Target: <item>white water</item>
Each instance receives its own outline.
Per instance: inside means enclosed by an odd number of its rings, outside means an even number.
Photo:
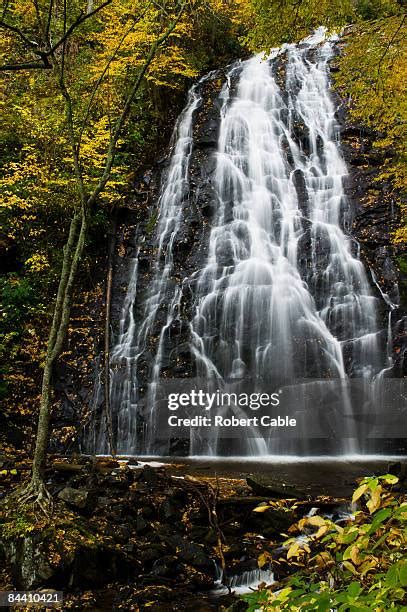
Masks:
[[[269,586],[275,582],[273,572],[269,570],[256,569],[243,572],[241,574],[233,575],[223,579],[223,572],[220,570],[220,577],[215,583],[216,586],[215,591],[217,595],[225,594],[231,592],[237,595],[247,594],[257,590],[262,583]]]
[[[345,226],[349,225],[349,208],[343,185],[348,172],[340,150],[339,130],[335,120],[335,108],[330,91],[328,63],[333,54],[333,41],[325,41],[321,30],[300,45],[288,45],[281,50],[288,55],[284,89],[273,75],[278,51],[269,60],[259,55],[242,63],[236,93],[230,94],[231,70],[220,97],[223,104],[214,187],[219,201],[209,240],[208,257],[201,272],[195,297],[195,312],[190,324],[191,348],[197,363],[197,372],[209,390],[220,389],[232,381],[241,381],[245,390],[248,379],[257,391],[265,384],[288,390],[299,379],[306,393],[329,388],[329,381],[345,381],[352,376],[363,380],[367,390],[389,362],[380,345],[376,313],[377,305],[353,239],[346,234]],[[173,282],[173,243],[182,222],[182,206],[189,193],[188,170],[193,143],[192,132],[194,112],[201,103],[198,84],[190,90],[189,99],[174,131],[174,148],[159,204],[155,269],[138,324],[133,317],[137,292],[137,259],[133,264],[122,314],[119,337],[111,357],[111,402],[116,414],[117,449],[120,454],[155,454],[155,395],[160,381],[165,337],[173,322],[179,317],[182,286]],[[294,453],[308,455],[312,450],[305,441],[298,449],[259,434],[238,441],[238,448],[231,448],[228,454],[251,456]],[[190,455],[224,454],[215,428],[208,433],[191,431]],[[147,351],[155,355],[143,404],[146,408],[142,436],[137,428],[140,408],[139,360]],[[344,432],[349,440],[338,444],[335,453],[364,454],[352,431]],[[343,412],[352,414],[352,408],[345,386],[342,395]],[[159,335],[153,339],[152,333],[160,311],[165,312]],[[98,450],[106,450],[101,441]]]
[[[193,114],[201,101],[197,91],[199,83],[190,89],[187,104],[179,118],[172,137],[173,151],[167,176],[164,182],[158,206],[159,213],[157,225],[158,242],[153,277],[148,294],[143,306],[141,321],[136,326],[134,315],[137,293],[138,271],[138,256],[132,261],[129,276],[129,282],[121,316],[119,336],[110,358],[111,372],[110,401],[115,413],[115,429],[118,454],[134,454],[139,449],[138,440],[142,433],[138,427],[139,389],[139,359],[149,347],[150,336],[160,307],[164,306],[167,310],[166,322],[162,329],[155,347],[155,360],[148,395],[147,405],[154,406],[155,387],[159,378],[163,341],[166,330],[177,315],[181,292],[176,288],[169,304],[165,305],[169,281],[173,267],[173,242],[178,232],[181,219],[182,202],[188,196],[188,180],[189,160],[193,146],[192,133],[192,122]],[[99,451],[107,452],[107,445],[105,433],[101,428],[98,447]]]
[[[278,387],[290,386],[295,380],[312,377],[316,379],[345,379],[349,374],[369,381],[383,366],[377,338],[376,308],[363,265],[354,253],[353,243],[341,227],[347,207],[343,184],[347,171],[339,147],[335,111],[329,89],[327,63],[332,56],[332,42],[322,43],[318,33],[301,46],[287,46],[286,96],[273,77],[270,62],[259,55],[244,63],[236,98],[227,104],[221,127],[216,177],[219,205],[216,223],[211,233],[208,259],[200,278],[199,297],[192,326],[194,350],[201,377],[214,387],[221,388],[225,382],[250,376]],[[260,437],[240,442],[244,454],[266,454],[273,450],[285,450]],[[216,454],[219,449],[216,430],[204,449],[199,438],[191,438],[192,452]],[[301,123],[306,129],[307,147],[302,147],[294,138],[295,123]],[[302,176],[307,202],[299,202],[294,180],[294,171]],[[351,365],[346,372],[343,356],[345,348],[350,355]],[[347,443],[338,452],[357,452],[355,445]],[[304,246],[308,240],[311,245],[304,261]],[[349,412],[347,395],[344,391],[343,404]],[[310,59],[310,47],[315,48],[315,60]]]

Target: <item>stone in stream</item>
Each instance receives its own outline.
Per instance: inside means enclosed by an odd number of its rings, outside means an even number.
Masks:
[[[263,475],[257,474],[246,478],[246,481],[248,485],[256,495],[268,496],[272,498],[290,498],[303,499],[307,497],[308,493],[303,488],[302,490],[295,485],[283,483],[278,481],[269,475]]]

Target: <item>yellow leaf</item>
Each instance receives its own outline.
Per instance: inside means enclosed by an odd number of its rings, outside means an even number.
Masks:
[[[294,542],[287,552],[287,559],[289,559],[293,557],[297,557],[301,551],[300,547],[297,542]]]
[[[368,485],[367,484],[363,484],[357,488],[354,492],[352,498],[352,502],[354,502],[358,500],[366,491],[368,489]]]
[[[358,575],[358,573],[355,567],[348,561],[343,561],[343,566],[350,571],[355,575]]]
[[[359,550],[358,546],[354,545],[355,546],[352,546],[350,553],[350,558],[355,565],[358,565],[360,562],[359,554]]]
[[[253,512],[257,512],[260,513],[264,512],[269,509],[269,506],[267,505],[261,505],[263,506],[259,506],[253,509]]]
[[[375,568],[378,564],[378,560],[375,558],[371,558],[367,560],[358,568],[360,573],[362,576],[364,575],[371,570]]]
[[[326,525],[326,523],[325,519],[321,517],[316,515],[317,516],[312,516],[307,519],[308,524],[320,527]]]
[[[264,552],[260,554],[257,560],[258,566],[260,569],[266,565],[272,558],[272,556],[266,551],[264,551]]]
[[[325,524],[323,527],[322,525],[314,535],[315,538],[318,539],[324,535],[328,530],[328,528]]]
[[[318,566],[322,569],[333,565],[335,562],[329,552],[325,551],[320,552],[322,553],[317,554],[314,558],[315,561]]]
[[[374,512],[380,507],[382,486],[381,488],[380,484],[371,494],[371,496],[370,500],[366,504],[371,515]]]

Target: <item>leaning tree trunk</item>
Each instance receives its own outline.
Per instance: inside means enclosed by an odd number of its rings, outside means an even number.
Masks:
[[[68,239],[64,249],[63,263],[48,344],[42,383],[42,394],[31,480],[20,499],[21,504],[33,499],[47,514],[51,503],[51,499],[44,484],[43,476],[49,439],[52,396],[52,375],[55,362],[61,352],[66,336],[74,287],[74,282],[84,248],[88,222],[88,215],[108,182],[115,157],[118,141],[125,122],[130,112],[131,106],[144,77],[159,48],[171,34],[179,21],[186,5],[182,3],[177,15],[164,34],[153,43],[146,59],[131,87],[121,114],[117,121],[110,140],[106,155],[106,162],[103,172],[97,185],[90,196],[86,197],[79,155],[80,145],[75,138],[72,102],[64,82],[63,69],[59,67],[54,54],[50,54],[54,64],[54,70],[61,93],[65,100],[65,108],[68,131],[71,142],[76,182],[81,203],[81,208],[72,219]]]
[[[35,448],[31,480],[23,496],[24,503],[34,498],[43,510],[47,511],[50,499],[44,484],[43,477],[49,438],[52,397],[52,379],[54,364],[62,350],[67,331],[74,288],[74,283],[81,257],[84,249],[87,227],[87,219],[84,210],[80,214],[76,214],[71,221],[68,239],[64,249],[64,255],[60,281],[53,315],[53,319],[50,332],[42,381],[42,390]]]

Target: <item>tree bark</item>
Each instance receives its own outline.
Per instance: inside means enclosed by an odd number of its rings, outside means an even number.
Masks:
[[[71,303],[73,294],[73,285],[84,247],[87,227],[87,220],[83,211],[81,216],[75,215],[72,219],[67,243],[64,249],[64,255],[61,276],[48,343],[47,352],[43,375],[40,408],[32,471],[31,485],[34,489],[42,481],[49,438],[49,427],[51,414],[52,386],[52,377],[54,364],[62,349],[69,320]],[[80,218],[81,222],[79,233],[77,233]]]
[[[105,401],[104,403],[107,434],[111,455],[115,456],[116,452],[114,443],[110,397],[110,329],[111,307],[113,268],[113,258],[116,241],[117,217],[117,208],[115,207],[113,213],[111,224],[111,228],[109,240],[108,267],[106,281],[106,298],[105,321],[104,356],[104,364],[105,376],[104,385]]]

